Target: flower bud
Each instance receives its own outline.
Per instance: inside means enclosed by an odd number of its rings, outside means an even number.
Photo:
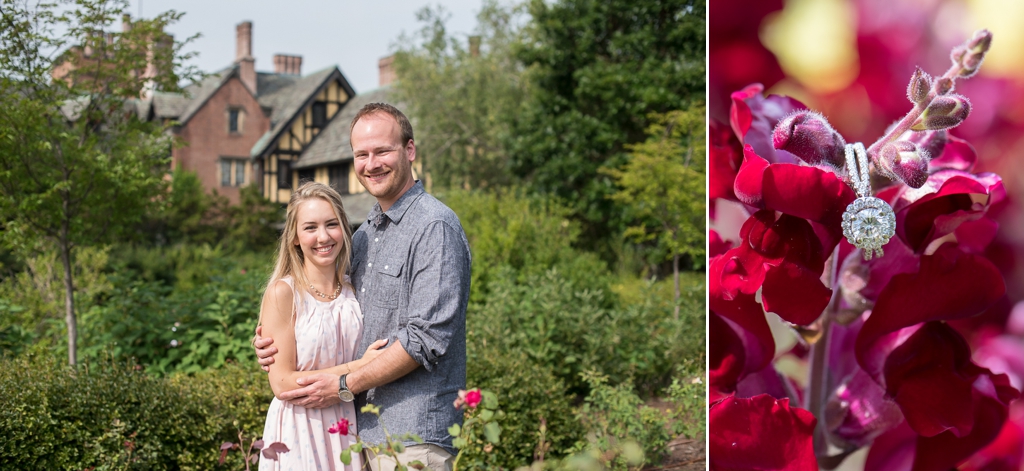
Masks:
[[[962,65],[963,60],[967,52],[966,46],[962,45],[954,47],[951,51],[950,58],[954,65]]]
[[[917,145],[919,149],[925,152],[932,158],[936,158],[942,154],[948,141],[948,132],[945,130],[935,130],[937,131],[909,132],[905,133],[900,139],[909,141]]]
[[[823,116],[815,112],[806,110],[798,110],[778,122],[773,134],[773,144],[776,149],[790,152],[811,165],[825,164],[837,168],[842,168],[845,163],[845,141],[839,133],[834,130]]]
[[[932,80],[930,76],[917,67],[908,85],[907,94],[908,98],[912,103],[917,104],[923,103],[930,91]]]
[[[963,96],[954,94],[955,95],[939,96],[933,99],[912,128],[914,131],[933,130],[941,130],[955,127],[961,123],[966,119],[970,112],[970,104],[967,98]]]
[[[944,77],[940,77],[936,82],[936,91],[937,95],[946,95],[950,93],[954,88],[955,82],[950,78]]]
[[[884,145],[880,151],[876,163],[885,175],[893,179],[901,181],[913,188],[921,188],[928,179],[928,163],[930,156],[927,151],[923,150],[914,143],[909,141],[894,141]]]
[[[979,68],[985,56],[991,45],[992,37],[992,33],[985,29],[977,31],[964,47],[964,51],[960,62],[961,68],[959,76],[965,78],[969,77],[975,74]]]

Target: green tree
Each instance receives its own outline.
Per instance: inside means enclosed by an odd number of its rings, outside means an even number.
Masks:
[[[77,248],[112,240],[137,225],[164,187],[163,175],[171,143],[159,125],[136,119],[138,95],[145,90],[176,90],[180,81],[194,75],[194,69],[181,67],[189,55],[181,53],[184,44],[163,33],[164,27],[182,16],[172,11],[148,20],[137,20],[121,33],[103,33],[106,28],[126,20],[127,1],[87,0],[49,4],[15,0],[0,0],[0,145],[0,220],[4,225],[3,242],[22,251],[57,250],[63,267],[64,300],[69,364],[77,363],[77,327],[72,266]]]
[[[706,172],[705,165],[706,146],[705,141],[705,106],[699,103],[686,110],[652,115],[646,142],[626,147],[632,152],[629,162],[621,169],[601,170],[614,178],[620,189],[610,197],[627,207],[637,223],[627,228],[625,235],[641,243],[653,242],[661,259],[672,261],[676,302],[675,317],[679,316],[678,301],[680,297],[679,265],[681,256],[688,256],[695,261],[704,259],[706,234],[705,219]]]
[[[508,140],[513,170],[538,192],[556,195],[570,205],[585,224],[585,244],[606,254],[610,252],[606,244],[614,240],[607,235],[618,233],[623,228],[622,208],[608,197],[617,190],[611,178],[598,172],[599,168],[616,168],[627,162],[626,145],[644,141],[649,115],[687,108],[691,101],[703,99],[705,87],[705,2],[701,0],[562,0],[558,1],[530,0],[529,9],[532,18],[516,56],[529,68],[530,90]]]
[[[508,157],[503,141],[510,133],[510,123],[525,94],[522,68],[512,55],[513,45],[519,42],[519,25],[524,9],[520,7],[502,7],[493,0],[486,0],[479,15],[476,33],[465,42],[448,33],[444,25],[449,16],[442,7],[426,7],[417,13],[417,17],[424,25],[414,38],[403,37],[395,57],[395,65],[398,81],[394,86],[399,100],[403,103],[416,123],[418,154],[424,157],[424,173],[429,174],[428,181],[443,187],[474,188],[508,184],[509,180]]]

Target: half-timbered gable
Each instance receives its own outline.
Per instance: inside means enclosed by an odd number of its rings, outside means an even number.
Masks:
[[[337,68],[332,67],[305,77],[288,87],[284,87],[271,94],[261,97],[260,101],[271,110],[271,128],[252,149],[251,155],[261,177],[258,182],[265,197],[272,201],[287,202],[291,191],[303,180],[313,180],[314,174],[296,168],[296,164],[303,152],[315,142],[355,93]]]

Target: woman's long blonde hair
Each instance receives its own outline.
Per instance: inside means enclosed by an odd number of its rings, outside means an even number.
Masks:
[[[343,239],[336,263],[336,275],[338,283],[343,283],[350,264],[352,231],[343,207],[340,194],[328,185],[316,182],[307,182],[292,192],[286,211],[286,219],[284,229],[280,237],[278,254],[275,265],[264,292],[263,301],[276,282],[287,276],[293,276],[293,304],[298,305],[301,292],[309,292],[310,282],[303,269],[304,257],[301,247],[295,244],[297,237],[297,217],[298,207],[305,202],[318,197],[331,205],[343,229]],[[258,326],[262,324],[262,309],[261,307]],[[292,316],[294,320],[295,310],[294,305]]]

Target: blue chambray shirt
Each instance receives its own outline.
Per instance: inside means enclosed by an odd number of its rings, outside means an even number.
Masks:
[[[360,352],[364,351],[374,340],[388,338],[390,347],[397,340],[422,367],[395,381],[358,395],[356,401],[359,434],[367,443],[382,443],[386,440],[377,416],[358,412],[368,402],[379,406],[384,424],[393,436],[412,433],[455,454],[448,428],[453,423],[462,423],[462,412],[453,407],[458,390],[466,387],[466,310],[470,289],[471,256],[467,239],[458,218],[452,210],[423,190],[422,182],[418,182],[383,213],[378,203],[370,212],[365,223],[353,235],[351,279],[364,316],[364,328]]]

